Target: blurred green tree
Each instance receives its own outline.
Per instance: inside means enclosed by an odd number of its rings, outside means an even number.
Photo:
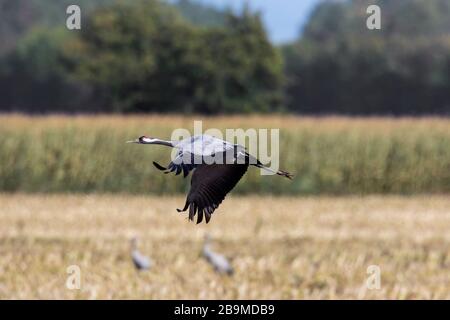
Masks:
[[[418,0],[379,1],[357,0],[341,2],[323,2],[314,11],[301,39],[283,49],[286,64],[288,106],[290,110],[303,113],[390,114],[415,114],[450,113],[450,84],[449,77],[450,55],[450,3],[445,0],[422,1]],[[380,6],[382,14],[382,30],[371,31],[366,28],[366,8],[372,3]]]
[[[89,88],[72,80],[70,76],[62,63],[62,46],[72,39],[67,29],[63,28],[36,27],[18,42],[13,53],[6,55],[0,64],[0,84],[4,90],[1,99],[2,103],[1,108],[10,111],[25,110],[35,113],[46,111],[62,111],[68,112],[93,111],[85,105],[91,97]]]
[[[175,2],[173,2],[174,7],[190,22],[198,26],[211,27],[220,27],[224,26],[226,18],[226,13],[221,10],[206,5],[206,4],[199,2],[195,0],[178,0]]]
[[[0,103],[1,110],[37,112],[57,111],[70,112],[102,111],[131,112],[200,112],[204,113],[266,111],[280,108],[282,94],[282,70],[281,55],[268,41],[259,16],[246,11],[239,15],[219,11],[190,0],[182,0],[172,4],[159,0],[101,0],[94,2],[86,0],[18,0],[14,2],[0,0],[0,21],[2,40],[0,44],[0,84],[4,90]],[[82,30],[74,32],[65,29],[65,8],[74,2],[82,7]]]
[[[112,107],[114,111],[127,112],[155,111],[162,112],[181,111],[185,112],[220,113],[262,111],[274,110],[281,105],[282,89],[282,63],[281,56],[268,40],[259,16],[246,10],[240,15],[228,14],[225,27],[203,28],[197,27],[184,20],[174,9],[155,0],[150,0],[127,4],[118,4],[100,9],[88,18],[79,38],[65,46],[67,62],[79,80],[93,85]]]

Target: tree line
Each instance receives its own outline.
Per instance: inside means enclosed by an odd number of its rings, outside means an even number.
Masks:
[[[89,1],[18,0],[14,1],[0,0],[0,32],[2,39],[0,46],[0,111],[47,112],[134,112],[172,112],[214,114],[220,113],[283,112],[318,114],[330,113],[353,114],[448,114],[450,110],[450,3],[445,0],[323,1],[316,7],[298,40],[293,43],[277,47],[270,42],[259,14],[244,7],[240,12],[222,11],[201,5],[191,0],[180,0],[174,4],[156,0],[117,1],[113,0]],[[65,29],[65,6],[77,2],[83,9],[82,30],[72,31]],[[367,5],[376,3],[380,6],[382,14],[382,30],[366,29]]]

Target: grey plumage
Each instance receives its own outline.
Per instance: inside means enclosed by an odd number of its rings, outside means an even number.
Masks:
[[[222,274],[232,275],[234,271],[230,263],[226,257],[220,254],[215,252],[210,248],[210,244],[211,240],[209,235],[205,235],[205,241],[203,246],[202,253],[203,257],[212,265],[214,269],[217,273]]]
[[[276,171],[263,165],[258,159],[246,152],[245,147],[235,144],[207,135],[197,135],[178,141],[164,140],[142,136],[135,140],[127,142],[142,144],[152,144],[168,146],[178,150],[177,156],[165,167],[153,161],[155,167],[167,173],[173,172],[178,176],[182,171],[185,178],[192,171],[191,187],[187,196],[185,204],[182,209],[177,209],[178,212],[188,212],[189,220],[193,220],[197,214],[197,223],[203,222],[203,217],[208,224],[213,213],[219,206],[226,196],[236,185],[246,172],[249,166],[254,166],[287,178],[292,179],[292,175],[285,171],[280,170]]]
[[[131,256],[133,263],[137,270],[149,270],[152,266],[152,262],[150,258],[146,256],[139,252],[137,248],[137,238],[132,238],[131,241]]]

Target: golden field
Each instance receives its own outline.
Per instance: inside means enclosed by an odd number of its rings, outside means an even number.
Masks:
[[[174,210],[185,202],[183,196],[171,197],[117,195],[28,195],[20,194],[0,194],[0,298],[99,299],[108,298],[173,299],[338,299],[450,299],[450,196],[435,196],[296,197],[277,197],[267,196],[229,197],[214,214],[210,224],[195,225]],[[209,233],[214,240],[213,248],[232,259],[235,274],[231,277],[217,275],[199,255],[205,233]],[[138,273],[131,264],[129,240],[133,236],[139,236],[141,251],[152,258],[155,264],[151,271]],[[81,267],[81,290],[66,289],[67,269],[71,264]],[[379,290],[368,290],[365,285],[369,265],[379,265],[381,272],[381,286]]]

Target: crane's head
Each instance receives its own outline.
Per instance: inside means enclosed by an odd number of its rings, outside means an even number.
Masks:
[[[158,140],[144,135],[135,140],[127,141],[127,143],[147,144],[151,144]]]

